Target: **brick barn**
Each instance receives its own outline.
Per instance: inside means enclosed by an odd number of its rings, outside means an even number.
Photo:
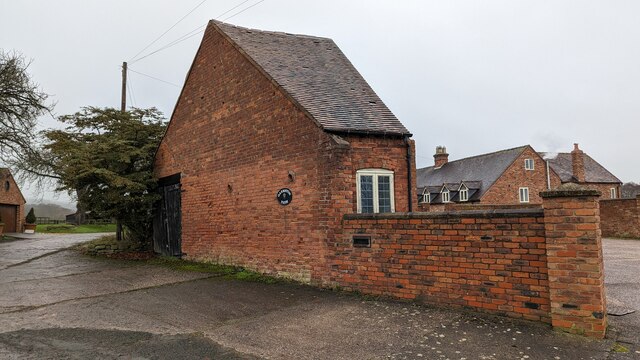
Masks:
[[[23,225],[25,215],[24,208],[26,201],[10,171],[8,168],[0,168],[0,210],[1,222],[4,223],[4,233],[17,232],[21,232]]]
[[[154,226],[154,246],[156,251],[169,255],[181,255],[189,259],[245,266],[263,272],[315,283],[326,282],[328,245],[341,235],[343,215],[352,213],[408,212],[416,206],[414,144],[410,133],[385,105],[332,40],[326,38],[247,29],[215,21],[210,21],[187,77],[164,138],[156,154],[155,172],[160,180],[163,199],[159,205]]]

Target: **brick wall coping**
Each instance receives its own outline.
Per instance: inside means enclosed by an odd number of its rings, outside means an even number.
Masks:
[[[601,196],[601,192],[597,190],[585,189],[578,189],[580,188],[572,189],[563,189],[559,188],[558,190],[554,190],[544,191],[539,194],[543,198],[547,198],[570,197],[577,197],[594,196],[596,197]]]
[[[399,212],[393,213],[359,214],[353,213],[344,215],[343,220],[371,220],[394,219],[431,219],[454,218],[508,218],[531,217],[542,217],[544,213],[542,208],[523,208],[521,209],[497,209],[475,210],[461,210],[437,212]]]

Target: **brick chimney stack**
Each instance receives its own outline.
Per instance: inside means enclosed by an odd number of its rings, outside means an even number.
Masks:
[[[446,151],[446,147],[444,146],[437,146],[436,148],[436,152],[434,156],[435,168],[439,168],[443,166],[444,164],[448,163],[448,155],[449,155]]]
[[[581,183],[585,182],[584,155],[583,151],[578,148],[578,143],[574,143],[574,148],[571,153],[572,157],[572,167],[573,175],[577,182]]]

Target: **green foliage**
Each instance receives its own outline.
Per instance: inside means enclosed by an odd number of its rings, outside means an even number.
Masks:
[[[61,116],[59,120],[68,125],[64,130],[50,130],[45,132],[46,142],[43,149],[49,171],[57,176],[58,190],[76,194],[79,211],[90,211],[98,217],[119,220],[124,227],[129,240],[142,242],[150,239],[153,205],[159,198],[157,191],[157,180],[153,174],[153,159],[166,127],[163,115],[156,109],[134,109],[124,112],[111,108],[86,107],[76,114]]]
[[[37,219],[33,208],[31,208],[27,215],[25,220],[27,224],[35,224]]]
[[[87,224],[83,225],[57,224],[50,224],[48,225],[42,224],[38,225],[36,231],[39,233],[99,233],[116,232],[116,224]]]

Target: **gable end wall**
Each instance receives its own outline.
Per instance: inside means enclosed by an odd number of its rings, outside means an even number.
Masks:
[[[519,197],[519,187],[529,187],[529,204],[541,204],[542,200],[539,195],[540,192],[547,190],[546,162],[531,148],[527,147],[482,197],[480,202],[483,204],[520,204]],[[558,175],[550,169],[551,186],[552,190],[558,187],[562,183]],[[534,159],[534,170],[525,170],[524,163],[527,158]]]
[[[308,282],[323,283],[327,273],[326,247],[341,230],[342,215],[356,211],[356,170],[363,168],[386,168],[395,171],[395,194],[397,211],[407,211],[406,146],[401,137],[382,137],[343,135],[341,143],[319,128],[317,124],[291,102],[289,98],[223,36],[211,28],[205,34],[166,134],[156,155],[155,172],[159,178],[182,173],[182,250],[189,259],[243,266],[258,271]],[[290,188],[294,195],[290,205],[282,206],[276,200],[276,192],[282,188]]]

